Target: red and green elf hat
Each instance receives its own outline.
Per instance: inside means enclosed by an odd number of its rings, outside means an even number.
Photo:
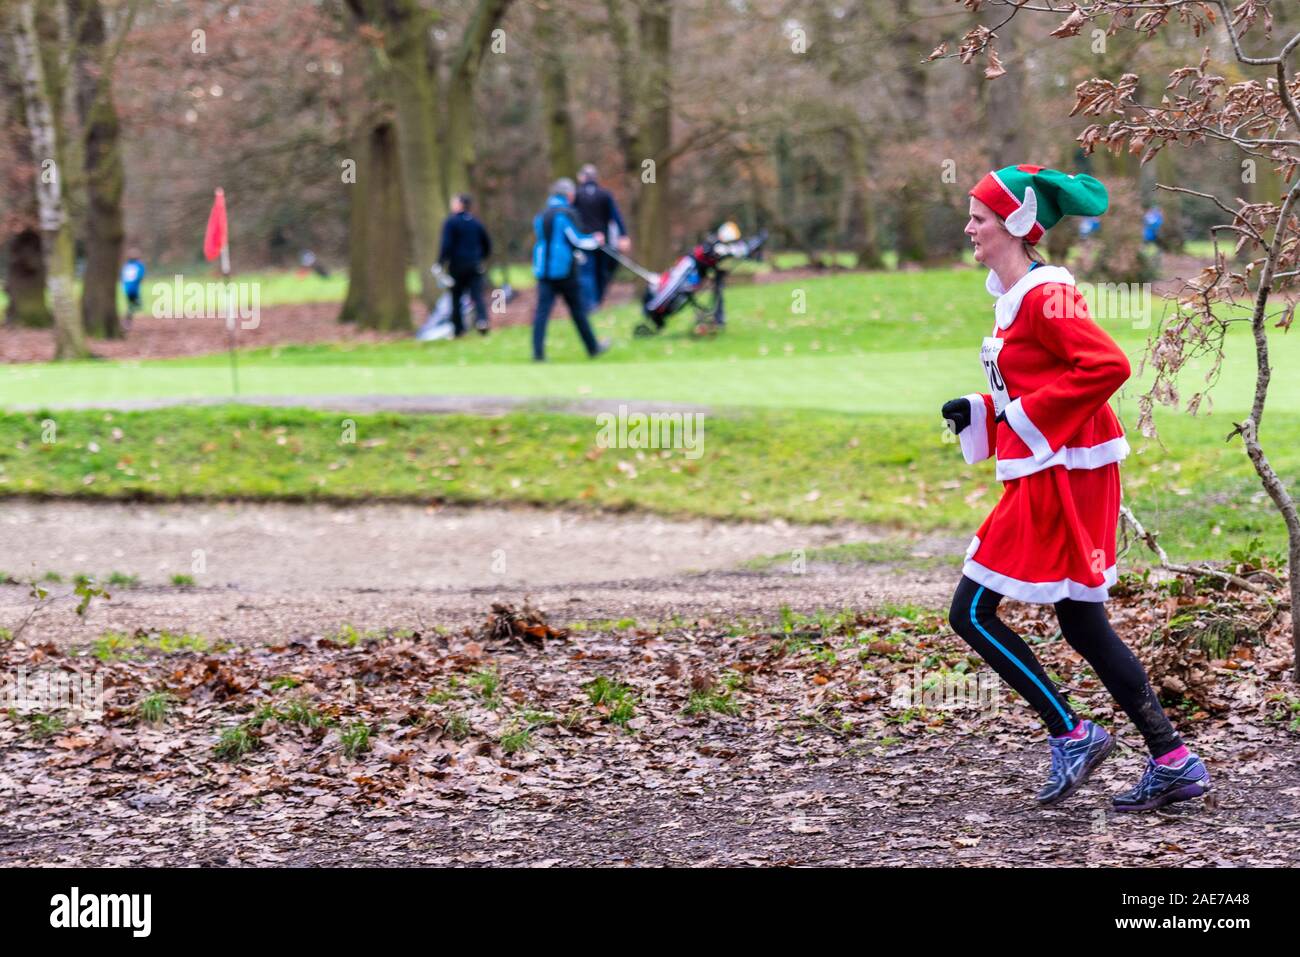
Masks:
[[[1035,165],[1021,164],[989,172],[969,193],[990,207],[1005,223],[1008,232],[1034,244],[1065,215],[1100,216],[1108,207],[1108,191],[1100,181],[1086,174],[1069,174]]]

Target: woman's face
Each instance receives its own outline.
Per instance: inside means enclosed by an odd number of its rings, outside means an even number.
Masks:
[[[970,218],[963,232],[970,237],[974,245],[974,259],[981,265],[996,258],[1001,251],[1022,241],[1011,235],[1000,218],[983,201],[971,196],[969,208]]]

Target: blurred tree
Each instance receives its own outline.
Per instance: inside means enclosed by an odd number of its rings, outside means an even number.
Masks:
[[[614,43],[618,81],[618,100],[615,130],[623,151],[625,173],[637,187],[632,226],[639,257],[651,269],[667,268],[672,259],[671,224],[673,215],[671,166],[675,158],[672,131],[672,0],[636,0],[634,5],[637,25],[635,41],[619,0],[606,0],[610,36]]]
[[[136,12],[137,3],[133,2],[125,10],[117,35],[109,45],[104,10],[99,0],[69,0],[70,15],[76,34],[74,55],[77,113],[83,133],[83,171],[86,194],[84,233],[86,256],[81,307],[83,325],[89,335],[107,338],[120,338],[123,334],[117,311],[117,279],[122,260],[125,228],[123,209],[124,171],[119,143],[119,126],[112,88],[112,74],[117,57]]]
[[[33,158],[39,169],[35,182],[38,212],[45,262],[47,290],[55,324],[55,357],[59,359],[83,358],[89,355],[76,305],[72,234],[63,200],[60,138],[63,134],[56,123],[41,53],[33,0],[9,3],[7,23],[22,86],[26,120],[31,139]]]
[[[438,257],[441,223],[448,209],[444,150],[440,148],[437,135],[439,108],[437,58],[430,34],[438,15],[425,9],[417,0],[346,0],[361,29],[362,37],[370,44],[394,108],[406,221],[421,287],[421,297],[427,309],[432,310],[441,292],[430,272]]]
[[[8,301],[4,319],[6,323],[38,327],[53,326],[53,316],[47,303],[45,267],[40,235],[36,226],[39,222],[34,181],[36,171],[31,152],[31,135],[26,123],[21,85],[16,70],[9,68],[15,61],[6,29],[8,21],[0,21],[0,95],[0,103],[5,109],[0,131],[0,169],[3,173],[4,197],[9,201],[0,203],[0,237],[4,240],[6,257],[5,290]]]
[[[452,65],[446,104],[437,104],[445,111],[447,135],[447,193],[451,195],[471,191],[474,185],[476,111],[474,97],[482,63],[503,18],[511,4],[511,0],[479,0],[464,31]],[[497,37],[504,45],[506,38],[503,30]]]
[[[541,93],[549,176],[552,181],[564,176],[573,177],[578,166],[573,118],[570,109],[566,59],[563,45],[566,32],[562,20],[566,13],[555,0],[537,4],[533,16],[534,34],[538,50],[537,56],[538,86]]]

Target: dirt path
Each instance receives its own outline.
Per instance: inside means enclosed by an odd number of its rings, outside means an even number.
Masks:
[[[649,579],[728,568],[758,556],[883,537],[879,531],[850,523],[804,526],[781,521],[734,522],[530,508],[397,505],[346,506],[236,503],[220,504],[140,504],[16,501],[7,503],[0,518],[0,550],[11,576],[54,570],[69,578],[79,571],[101,576],[113,570],[136,575],[146,584],[166,584],[173,574],[192,574],[196,585],[260,593],[429,590],[538,587]]]
[[[481,619],[494,599],[520,603],[528,598],[563,619],[666,619],[678,615],[713,617],[771,615],[784,602],[803,612],[894,602],[939,607],[951,589],[953,569],[902,577],[888,568],[864,569],[814,562],[799,573],[783,566],[773,574],[737,570],[746,559],[848,542],[878,540],[881,532],[855,524],[804,526],[783,522],[737,523],[506,507],[431,507],[392,505],[350,507],[261,504],[176,505],[10,502],[0,518],[0,549],[9,575],[22,580],[55,571],[66,583],[47,586],[56,594],[70,594],[72,576],[82,572],[104,580],[112,571],[138,576],[140,587],[114,588],[112,601],[94,603],[84,622],[66,614],[49,614],[42,626],[48,636],[76,640],[105,629],[130,630],[140,626],[199,632],[214,638],[331,633],[345,622],[362,629],[435,623],[453,627]],[[19,618],[29,603],[24,587],[0,588],[0,614]],[[916,548],[927,555],[954,552],[966,544],[952,539],[917,539]],[[192,575],[196,588],[170,587],[174,574]]]

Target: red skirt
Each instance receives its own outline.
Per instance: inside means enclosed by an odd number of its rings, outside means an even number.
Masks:
[[[989,589],[1019,600],[1037,603],[1053,603],[1064,598],[1094,602],[1105,601],[1116,578],[1116,535],[1121,497],[1118,462],[1091,469],[1067,469],[1060,465],[1004,483],[1004,495],[980,526],[967,553],[963,574]]]

